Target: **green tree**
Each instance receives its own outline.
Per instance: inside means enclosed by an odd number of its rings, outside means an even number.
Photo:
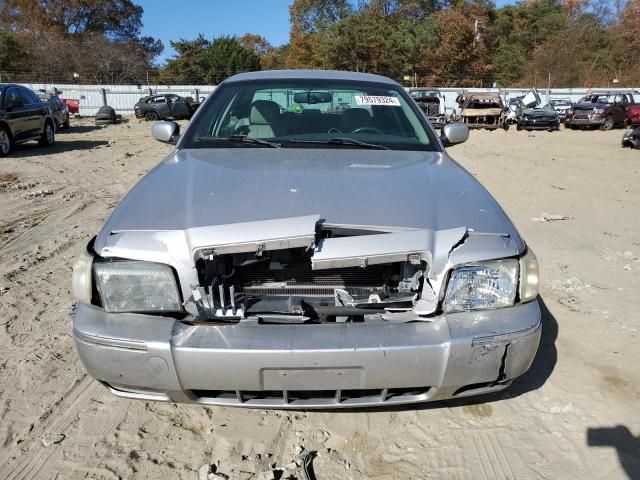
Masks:
[[[183,83],[200,84],[218,84],[227,77],[236,73],[256,70],[260,70],[260,59],[255,51],[243,46],[239,40],[233,37],[225,36],[219,37],[209,42],[201,33],[195,40],[182,40],[170,43],[176,51],[174,58],[170,59],[160,73],[159,80],[164,83],[171,84]]]
[[[7,70],[11,69],[14,70],[20,64],[22,59],[24,56],[24,52],[16,36],[12,31],[0,28],[0,74],[5,82],[12,78],[12,74]]]

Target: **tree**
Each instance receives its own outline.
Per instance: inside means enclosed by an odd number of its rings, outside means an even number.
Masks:
[[[331,27],[347,17],[352,10],[348,0],[294,0],[289,9],[291,25],[290,40],[287,58],[287,66],[291,68],[323,68],[326,64],[326,59],[319,55],[319,49],[323,34]]]
[[[141,35],[143,9],[129,0],[6,0],[0,4],[0,24],[7,26],[14,34],[24,55],[21,56],[21,71],[16,70],[20,65],[12,64],[10,70],[14,71],[17,80],[28,81],[66,82],[72,80],[74,71],[81,73],[81,78],[100,83],[118,83],[122,82],[141,83],[145,80],[147,71],[153,68],[153,62],[163,50],[163,44],[158,40]]]
[[[110,39],[121,40],[129,40],[136,39],[140,34],[142,26],[142,20],[143,8],[128,0],[5,0],[4,6],[0,12],[0,20],[9,25],[16,31],[45,31],[77,37],[90,36],[98,33]]]
[[[16,66],[20,64],[23,57],[24,53],[15,34],[12,31],[0,28],[0,74],[5,82],[13,76],[7,69],[11,68],[15,70]]]
[[[166,65],[160,73],[160,81],[169,84],[183,83],[200,84],[217,84],[229,76],[240,72],[260,70],[260,59],[255,51],[243,46],[239,40],[233,37],[223,36],[208,42],[201,33],[194,41],[183,40],[170,43],[177,53]]]
[[[473,20],[465,15],[462,9],[446,9],[435,13],[436,27],[436,48],[423,48],[420,64],[416,68],[418,75],[429,85],[442,85],[446,86],[460,84],[472,86],[482,86],[490,83],[490,70],[491,66],[488,52],[483,40],[477,38]]]

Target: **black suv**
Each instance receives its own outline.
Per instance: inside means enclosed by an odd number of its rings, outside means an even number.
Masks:
[[[0,84],[0,156],[8,155],[15,144],[38,139],[40,146],[49,146],[55,143],[55,125],[49,107],[43,103],[34,92],[20,85],[8,84]]]

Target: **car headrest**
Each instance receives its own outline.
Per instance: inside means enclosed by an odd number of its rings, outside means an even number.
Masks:
[[[278,121],[280,114],[280,106],[275,102],[267,100],[258,100],[253,102],[250,113],[249,122],[254,125],[267,125]]]
[[[352,108],[343,111],[341,120],[340,125],[341,123],[342,130],[350,131],[366,126],[370,126],[372,123],[372,117],[366,109],[360,108]]]

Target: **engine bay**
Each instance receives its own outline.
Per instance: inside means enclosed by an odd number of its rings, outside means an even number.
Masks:
[[[420,297],[428,264],[417,254],[403,254],[405,261],[393,261],[385,262],[360,260],[358,266],[330,267],[314,265],[313,259],[324,239],[364,237],[368,234],[367,242],[376,241],[379,232],[359,232],[355,235],[348,235],[344,232],[324,230],[318,232],[318,241],[306,247],[265,250],[258,248],[254,251],[223,254],[204,252],[196,261],[199,285],[194,291],[199,320],[236,321],[251,317],[272,323],[364,322],[366,316],[410,311]]]

